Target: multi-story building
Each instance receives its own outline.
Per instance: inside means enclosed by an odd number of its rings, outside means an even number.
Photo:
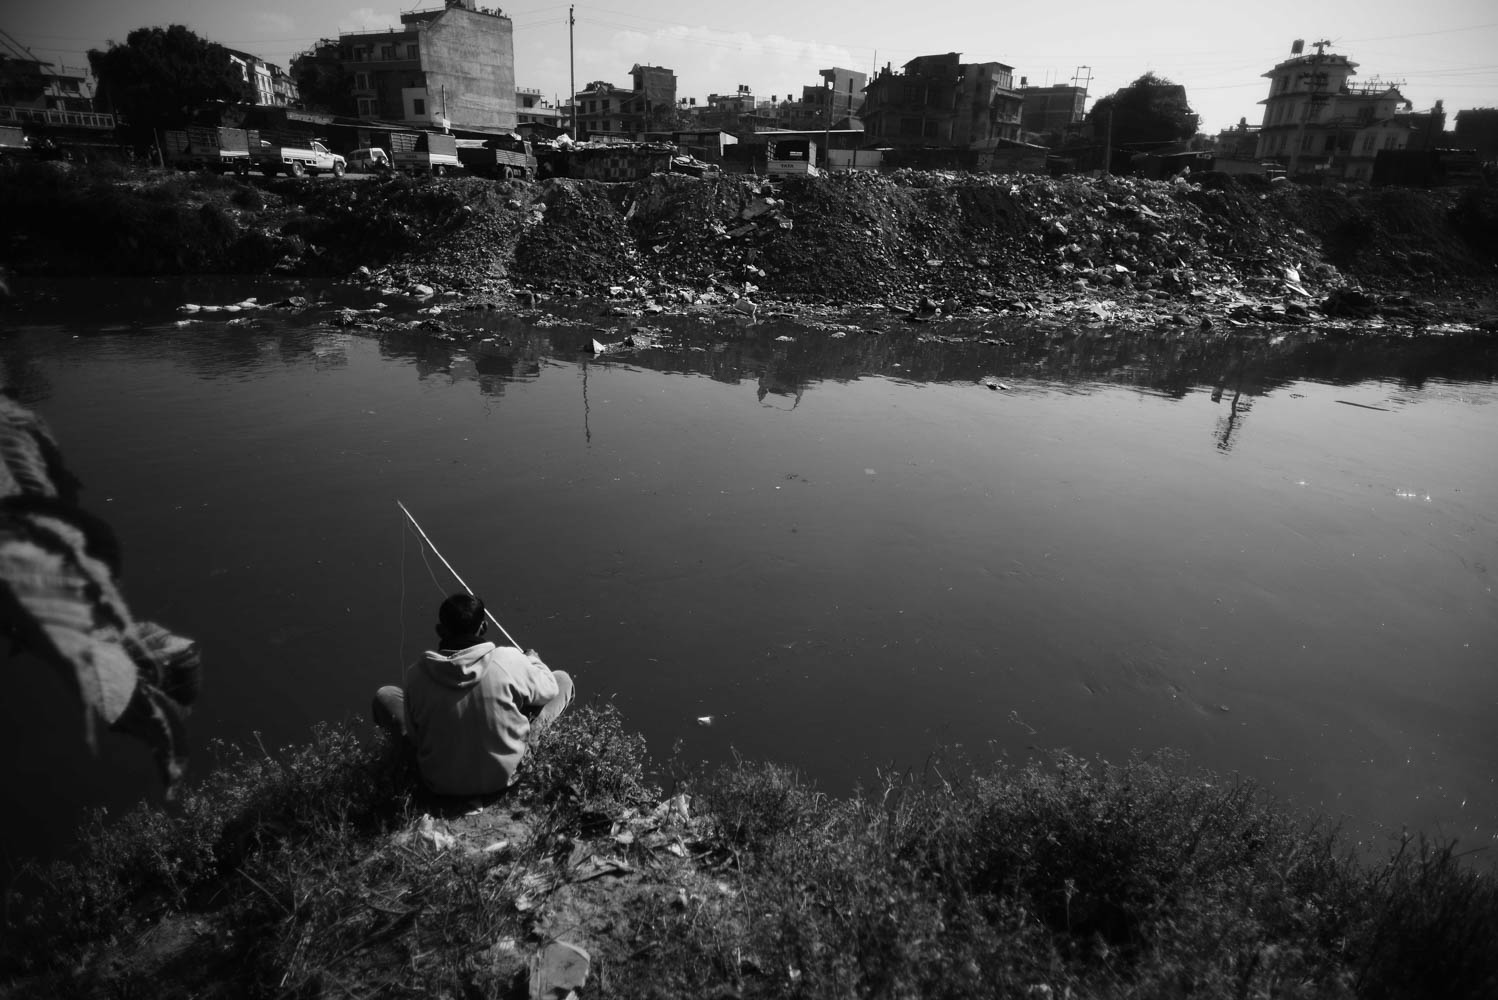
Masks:
[[[1290,57],[1263,75],[1271,81],[1268,97],[1260,102],[1265,108],[1257,145],[1257,159],[1281,164],[1291,176],[1318,173],[1354,180],[1369,180],[1378,151],[1406,149],[1419,123],[1407,113],[1411,105],[1394,85],[1374,81],[1360,86],[1349,83],[1358,65],[1342,55],[1325,51],[1330,42],[1314,42],[1315,54],[1305,54],[1302,40],[1293,43]]]
[[[574,98],[577,118],[577,138],[583,140],[608,136],[623,137],[626,133],[625,107],[632,97],[632,91],[605,81],[593,81],[588,84],[584,91],[577,93]]]
[[[1025,85],[1026,81],[1022,80],[1020,91],[1023,101],[1021,116],[1021,124],[1024,131],[1039,134],[1063,134],[1068,128],[1083,120],[1088,89],[1072,85],[1060,85],[1033,87]]]
[[[843,127],[839,123],[858,116],[865,101],[864,91],[868,81],[867,74],[838,67],[818,71],[823,80],[822,86],[803,86],[801,103],[818,112],[825,112],[833,127]]]
[[[574,100],[577,107],[579,139],[606,137],[637,138],[650,131],[670,131],[674,126],[677,115],[676,80],[674,72],[667,68],[637,64],[631,68],[632,89],[621,88],[605,81],[594,81],[583,91],[576,94]]]
[[[918,57],[906,63],[898,75],[887,65],[867,84],[861,114],[868,139],[892,146],[938,146],[975,148],[1020,139],[1023,98],[1013,85],[1013,67],[995,62],[961,64],[958,52]]]
[[[295,105],[299,99],[296,85],[290,76],[277,65],[269,63],[255,55],[235,50],[227,50],[231,65],[237,70],[247,85],[246,97],[252,99],[251,103],[261,106],[284,107]]]
[[[93,102],[85,92],[87,77],[81,72],[75,72],[65,67],[59,69],[54,63],[27,57],[0,55],[0,105],[38,110],[93,112]]]
[[[532,124],[544,125],[553,128],[565,128],[566,123],[562,116],[562,112],[555,103],[546,100],[539,89],[531,88],[517,88],[515,97],[517,120],[517,125]]]
[[[339,36],[341,62],[352,80],[357,115],[366,119],[446,127],[451,126],[484,130],[512,130],[517,122],[512,19],[496,11],[476,9],[473,0],[449,0],[444,8],[401,13],[401,28],[378,32],[345,33]]]
[[[111,131],[115,126],[114,115],[95,111],[84,72],[30,57],[0,55],[0,124],[31,123]]]

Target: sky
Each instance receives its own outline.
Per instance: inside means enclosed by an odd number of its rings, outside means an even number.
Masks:
[[[1259,3],[1165,0],[1138,6],[1114,0],[1010,6],[974,0],[938,0],[917,4],[884,0],[835,4],[764,0],[751,4],[711,0],[602,0],[608,7],[578,2],[572,42],[577,90],[598,79],[628,87],[634,63],[668,67],[676,73],[678,98],[733,93],[744,84],[759,98],[799,96],[803,86],[820,84],[819,70],[837,65],[870,74],[875,66],[899,66],[916,56],[957,51],[964,62],[1001,62],[1034,85],[1082,83],[1093,99],[1121,89],[1147,71],[1184,85],[1205,132],[1260,121],[1268,81],[1261,75],[1289,56],[1293,39],[1324,40],[1359,66],[1354,83],[1393,82],[1421,112],[1443,100],[1450,129],[1459,108],[1498,107],[1498,9],[1488,0],[1431,0],[1418,4],[1392,0],[1263,0]],[[322,37],[399,25],[400,11],[440,6],[440,0],[407,0],[410,6],[359,6],[352,0],[36,0],[9,4],[0,15],[0,29],[41,58],[64,66],[87,68],[86,50],[123,40],[133,28],[181,23],[209,39],[284,66]],[[569,91],[568,5],[521,0],[521,6],[500,8],[513,20],[517,85],[563,101]]]

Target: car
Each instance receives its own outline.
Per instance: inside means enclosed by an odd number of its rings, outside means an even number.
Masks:
[[[379,147],[365,147],[351,151],[347,157],[347,168],[350,172],[371,173],[386,173],[392,171],[393,167],[391,160],[387,152]]]

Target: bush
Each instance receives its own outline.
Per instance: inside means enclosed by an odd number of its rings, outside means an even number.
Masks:
[[[645,779],[649,759],[642,736],[624,731],[621,715],[613,704],[574,706],[531,743],[518,771],[517,782],[523,796],[545,803],[564,797],[599,806],[644,804],[658,799],[660,791]]]
[[[113,822],[101,809],[91,820],[78,857],[37,872],[44,891],[23,903],[20,934],[7,934],[0,967],[30,968],[37,962],[63,959],[56,947],[129,931],[132,921],[186,906],[190,900],[233,876],[246,860],[280,844],[378,831],[404,818],[406,796],[379,743],[350,725],[316,725],[310,744],[287,748],[278,756],[223,744],[213,746],[222,762],[169,813],[143,803]],[[47,941],[47,948],[27,948],[28,942]]]

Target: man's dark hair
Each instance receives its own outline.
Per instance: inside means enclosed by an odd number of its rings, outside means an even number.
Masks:
[[[465,593],[450,595],[439,608],[439,621],[445,631],[451,636],[472,636],[478,634],[481,626],[485,620],[485,606],[482,600],[475,596]]]

